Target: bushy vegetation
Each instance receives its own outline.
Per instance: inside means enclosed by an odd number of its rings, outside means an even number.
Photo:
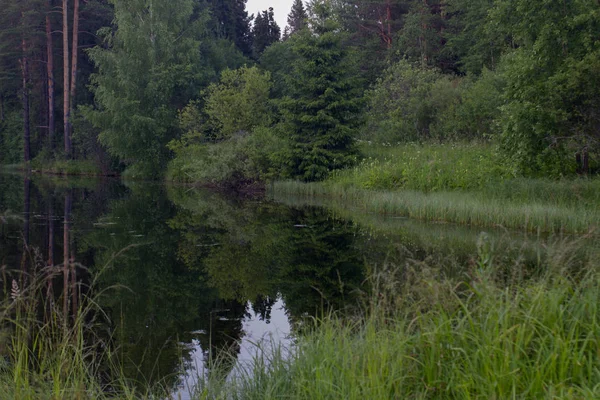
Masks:
[[[436,144],[426,145],[410,144],[391,146],[364,143],[360,148],[365,156],[361,163],[353,168],[334,173],[328,181],[344,187],[387,190],[407,189],[429,191],[482,188],[489,184],[513,177],[510,170],[499,161],[501,157],[495,148],[487,143],[457,144]]]

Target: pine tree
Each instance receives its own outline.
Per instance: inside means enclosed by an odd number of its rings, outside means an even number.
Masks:
[[[253,54],[257,60],[267,47],[280,40],[281,32],[279,27],[274,18],[274,13],[273,8],[269,8],[258,15],[255,20],[253,30]]]
[[[290,176],[310,181],[324,179],[331,170],[342,168],[352,163],[356,152],[353,138],[360,121],[360,113],[362,104],[359,81],[352,75],[356,69],[351,63],[347,48],[343,44],[344,34],[331,16],[332,11],[329,0],[315,0],[312,4],[312,30],[305,30],[295,35],[288,41],[297,57],[294,69],[290,77],[292,95],[281,100],[280,104],[283,114],[285,130],[289,133],[291,145],[289,157]]]
[[[289,32],[288,36],[292,34],[301,30],[306,27],[308,16],[302,0],[295,0],[292,6],[292,8],[288,16],[287,21],[289,28]]]

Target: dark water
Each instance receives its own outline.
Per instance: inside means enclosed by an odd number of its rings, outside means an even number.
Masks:
[[[186,187],[171,187],[150,183],[123,183],[113,180],[65,180],[0,174],[0,266],[4,266],[4,281],[10,281],[11,271],[24,271],[30,274],[41,266],[59,266],[69,259],[68,288],[60,275],[52,282],[54,296],[74,289],[96,299],[106,314],[103,330],[118,354],[126,375],[146,386],[159,382],[181,392],[194,383],[192,376],[205,373],[210,358],[229,356],[232,361],[221,373],[228,374],[235,365],[250,361],[257,351],[255,343],[276,341],[288,349],[293,345],[295,331],[306,317],[329,311],[360,307],[369,290],[368,278],[373,270],[391,264],[398,270],[434,259],[451,274],[462,274],[474,265],[482,239],[479,230],[329,210],[284,199],[279,201],[237,198]],[[489,232],[496,246],[504,246],[505,257],[513,250],[539,258],[541,239],[530,240],[514,233]],[[70,300],[69,309],[78,306]]]

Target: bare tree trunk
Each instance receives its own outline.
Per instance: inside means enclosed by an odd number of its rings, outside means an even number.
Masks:
[[[64,150],[68,158],[71,154],[70,121],[70,86],[69,49],[68,17],[68,0],[62,0],[63,38],[63,114],[64,146]]]
[[[70,114],[72,117],[75,106],[75,99],[77,79],[78,55],[78,45],[79,41],[78,37],[79,23],[79,10],[80,0],[74,0],[74,10],[72,32],[73,30],[72,45],[71,50],[72,54],[71,67],[70,95]],[[70,128],[72,128],[72,124],[70,124]]]
[[[51,25],[50,12],[52,9],[52,0],[48,0],[49,9],[46,15],[46,39],[47,61],[47,72],[48,106],[48,140],[51,151],[54,147],[55,117],[54,111],[55,107],[55,91],[54,70],[53,47],[52,32]]]
[[[64,214],[63,245],[63,258],[64,262],[63,269],[63,312],[65,320],[65,324],[68,320],[68,312],[69,290],[69,281],[70,259],[70,219],[72,196],[69,191],[65,196]]]
[[[25,39],[22,39],[22,47],[23,57],[21,60],[22,80],[23,122],[23,131],[24,153],[24,162],[27,163],[30,161],[30,110],[29,87],[29,63],[27,55],[27,43]]]
[[[386,4],[387,18],[387,39],[388,37],[387,44],[387,48],[391,50],[392,44],[392,34],[391,23],[392,15],[391,4],[391,0],[387,0]]]

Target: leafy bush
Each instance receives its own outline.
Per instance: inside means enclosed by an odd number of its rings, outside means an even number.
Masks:
[[[389,68],[371,91],[367,93],[369,99],[368,120],[364,137],[380,143],[392,143],[417,141],[429,139],[437,135],[446,136],[439,129],[432,131],[433,126],[437,123],[444,110],[459,103],[460,99],[459,82],[451,77],[443,75],[435,69],[422,68],[405,60],[402,60]]]
[[[467,78],[460,81],[459,91],[460,101],[441,106],[442,110],[438,119],[432,129],[435,137],[465,140],[488,138],[496,135],[498,128],[497,122],[502,104],[502,95],[505,83],[502,75],[485,69],[481,76],[476,79]]]
[[[179,148],[177,152],[177,157],[169,164],[168,179],[185,182],[198,182],[230,187],[236,187],[259,181],[263,181],[272,177],[274,173],[281,149],[286,147],[285,143],[268,128],[257,128],[254,132],[235,135],[228,139],[217,143],[194,144]]]
[[[192,102],[179,113],[179,119],[180,125],[188,135],[198,136],[218,140],[230,138],[235,134],[242,131],[250,132],[254,128],[260,126],[269,126],[270,120],[269,96],[271,88],[270,72],[263,73],[256,67],[243,67],[236,70],[226,70],[222,73],[220,82],[210,85],[204,94],[205,98],[205,103],[202,111],[198,108],[199,102]]]

